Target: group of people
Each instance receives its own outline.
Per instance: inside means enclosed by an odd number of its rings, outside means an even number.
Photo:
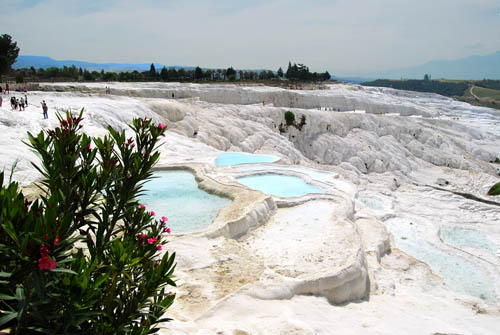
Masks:
[[[6,94],[10,94],[10,88],[8,82],[5,86],[5,91],[2,86],[1,84],[0,87],[0,94],[2,93]],[[17,92],[22,92],[27,93],[27,91],[28,91],[26,87],[22,87],[18,86],[15,90]]]
[[[28,107],[28,99],[27,94],[25,94],[19,98],[13,95],[10,99],[10,102],[12,110],[16,110],[23,111]],[[2,107],[3,99],[1,92],[2,93],[6,94],[10,94],[10,89],[9,84],[5,84],[5,91],[0,84],[0,107]],[[48,108],[47,104],[44,99],[41,103],[43,113],[43,117],[44,119],[48,119]],[[24,88],[21,90],[17,89],[16,91],[21,91],[26,93],[28,89]]]
[[[327,111],[335,111],[340,112],[340,110],[338,107],[337,109],[333,107],[325,107],[324,110]],[[318,107],[318,110],[323,110],[323,107]]]
[[[28,100],[27,95],[25,95],[19,99],[14,96],[12,96],[10,100],[11,106],[11,107],[13,110],[17,110],[19,107],[19,111],[23,111],[26,109],[24,108],[28,106]],[[0,105],[1,107],[1,103]]]

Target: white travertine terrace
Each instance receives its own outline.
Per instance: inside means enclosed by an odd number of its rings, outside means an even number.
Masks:
[[[147,117],[166,124],[169,130],[162,146],[158,169],[188,169],[194,173],[201,189],[232,199],[232,204],[222,209],[211,226],[201,232],[173,235],[167,249],[177,252],[177,298],[168,313],[176,321],[162,325],[164,334],[327,334],[450,333],[497,334],[500,327],[500,208],[492,202],[500,202],[500,198],[485,196],[487,189],[498,179],[499,165],[490,163],[500,156],[500,112],[491,109],[476,107],[437,95],[339,84],[316,90],[291,90],[261,86],[183,84],[179,83],[63,83],[42,85],[43,91],[29,92],[30,105],[25,112],[12,111],[5,103],[0,109],[0,166],[8,169],[18,159],[14,179],[27,186],[40,177],[29,163],[37,158],[21,141],[26,140],[26,130],[33,133],[57,125],[54,110],[86,108],[84,128],[89,135],[103,136],[107,124],[123,130],[133,117]],[[296,176],[325,190],[326,194],[307,195],[297,198],[276,198],[237,184],[236,177],[267,172]],[[429,252],[459,259],[473,269],[482,285],[457,286],[442,264],[422,253],[412,255],[418,245],[429,245]],[[491,250],[469,245],[450,245],[440,239],[439,232],[443,226],[470,229],[487,238],[497,249]],[[280,156],[280,162],[229,167],[215,167],[215,159],[222,151],[239,151]],[[300,129],[280,126],[287,110],[293,111],[298,122],[303,114],[307,123]],[[49,106],[49,120],[43,120],[39,103],[45,99]],[[112,89],[112,95],[103,94],[106,85]],[[328,177],[314,179],[314,172]]]

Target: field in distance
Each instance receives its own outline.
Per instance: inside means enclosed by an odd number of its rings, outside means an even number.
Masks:
[[[378,79],[374,81],[363,83],[364,86],[390,87],[390,88],[422,92],[436,93],[454,98],[474,105],[498,109],[500,109],[500,80],[486,80],[476,81],[454,80],[443,79],[433,80],[428,79],[420,80],[415,80],[411,79],[407,80],[396,80]]]

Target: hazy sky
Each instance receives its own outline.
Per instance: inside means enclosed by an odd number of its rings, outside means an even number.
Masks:
[[[500,0],[249,0],[57,0],[0,0],[0,33],[10,34],[21,49],[21,54],[49,56],[59,60],[72,59],[95,62],[160,63],[170,65],[184,65],[208,67],[232,67],[249,69],[286,67],[289,61],[307,64],[314,71],[329,70],[335,74],[350,73],[367,70],[382,70],[417,65],[436,59],[455,59],[473,55],[483,55],[500,50]]]

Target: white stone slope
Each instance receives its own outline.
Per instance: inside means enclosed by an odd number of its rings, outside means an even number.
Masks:
[[[467,228],[488,236],[492,244],[500,246],[500,236],[496,227],[500,214],[498,207],[450,193],[456,191],[474,195],[483,200],[495,200],[484,195],[487,185],[495,181],[496,165],[488,163],[499,155],[498,111],[474,107],[435,95],[347,85],[334,85],[327,90],[293,91],[261,86],[210,85],[147,83],[46,85],[45,89],[71,90],[75,92],[29,92],[30,105],[25,112],[13,111],[5,104],[0,110],[0,167],[8,168],[19,159],[14,178],[26,185],[39,177],[29,162],[37,159],[21,141],[26,139],[26,131],[36,132],[57,125],[53,110],[86,108],[84,126],[89,135],[102,136],[108,124],[121,130],[134,117],[149,117],[170,127],[161,152],[160,166],[186,165],[195,166],[202,188],[234,198],[234,206],[222,210],[212,227],[202,233],[174,235],[168,248],[177,252],[177,299],[169,313],[176,321],[164,325],[166,333],[195,334],[324,334],[451,333],[496,334],[500,328],[498,255],[479,246],[453,245],[441,241],[439,233],[443,227]],[[279,165],[297,164],[300,169],[314,167],[332,175],[321,184],[329,191],[325,196],[306,196],[299,199],[280,199],[248,191],[236,183],[234,177],[251,171],[215,167],[213,163],[221,149],[272,154],[282,157]],[[432,269],[397,249],[425,259],[428,254],[412,247],[426,242],[432,251],[474,266],[471,271],[481,272],[485,285],[460,287],[444,265],[429,258]],[[287,110],[306,117],[306,124],[300,131],[291,126],[280,135],[279,126]],[[317,106],[346,110],[365,109],[367,114],[318,111]],[[39,102],[44,99],[49,103],[49,120],[42,120]],[[314,184],[311,176],[299,171],[282,170],[284,174],[297,175]],[[395,114],[430,115],[434,118],[418,118],[390,115]],[[102,94],[106,85],[112,88],[113,95]],[[490,300],[479,299],[485,287]]]

